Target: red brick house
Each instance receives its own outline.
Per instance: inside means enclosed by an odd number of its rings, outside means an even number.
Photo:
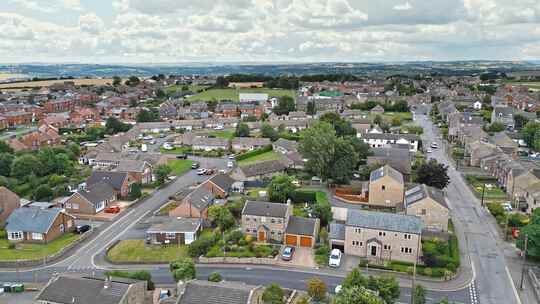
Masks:
[[[93,171],[86,181],[86,187],[90,188],[94,185],[100,182],[104,182],[110,185],[118,194],[118,198],[127,198],[129,194],[131,186],[133,182],[130,178],[128,173],[124,172],[117,172],[97,171]]]
[[[66,213],[60,208],[50,208],[42,209],[38,207],[22,207],[13,211],[7,220],[7,224],[5,228],[8,240],[12,242],[20,242],[47,243],[75,229],[74,217]]]
[[[56,100],[53,100],[46,103],[45,102],[44,108],[47,113],[51,113],[66,112],[70,111],[74,109],[75,103],[70,99],[60,99]]]
[[[227,197],[232,190],[233,183],[237,182],[228,175],[224,174],[219,174],[206,181],[202,186],[207,190],[211,192],[216,198],[223,198]]]
[[[33,114],[29,112],[21,111],[16,111],[12,112],[7,112],[2,115],[7,119],[7,123],[9,127],[14,127],[22,125],[27,125],[32,123]]]
[[[16,194],[5,187],[1,186],[0,189],[0,226],[1,228],[11,213],[16,209],[20,207],[20,197]]]
[[[208,208],[213,204],[214,200],[214,195],[204,187],[200,186],[194,190],[190,189],[185,190],[180,192],[175,195],[173,200],[177,202],[177,207],[169,211],[169,216],[174,217],[195,218],[208,219]]]

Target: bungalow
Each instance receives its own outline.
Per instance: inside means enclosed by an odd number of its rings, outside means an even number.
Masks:
[[[74,229],[74,217],[68,214],[62,208],[51,208],[43,209],[36,207],[22,207],[13,211],[7,220],[7,224],[5,228],[7,236],[9,241],[17,241],[28,242],[47,243]]]
[[[449,209],[442,190],[424,185],[419,185],[410,189],[405,192],[405,197],[404,206],[406,214],[410,215],[414,215],[422,219],[424,226],[427,230],[429,230],[448,232]]]
[[[147,239],[153,244],[163,244],[186,245],[190,244],[197,239],[197,236],[201,228],[201,220],[197,218],[169,218],[161,223],[153,224],[146,232]]]
[[[236,152],[238,152],[252,150],[260,148],[267,146],[269,146],[271,143],[270,139],[266,138],[261,138],[241,137],[237,137],[232,139],[231,144],[231,149]]]
[[[273,143],[272,144],[273,150],[282,154],[286,154],[292,152],[297,152],[298,150],[298,142],[281,138],[278,139],[278,140]]]
[[[192,280],[185,283],[180,283],[177,290],[178,298],[176,304],[198,304],[219,303],[242,304],[255,304],[257,298],[256,294],[262,293],[262,288],[257,286],[249,285],[242,283],[228,281],[214,282],[203,280]]]
[[[420,139],[417,135],[413,134],[403,134],[381,133],[368,133],[366,134],[362,134],[360,138],[357,134],[357,136],[373,148],[382,147],[392,144],[407,145],[411,152],[417,152],[420,144]]]
[[[192,149],[195,150],[211,151],[216,150],[228,150],[229,148],[229,142],[227,139],[221,138],[196,137],[195,137],[192,142]]]
[[[74,193],[61,204],[61,207],[71,214],[78,214],[93,215],[103,210],[112,202],[116,201],[117,192],[107,183],[103,182],[99,182],[85,189],[78,190]]]
[[[132,182],[133,181],[129,178],[129,174],[125,172],[119,172],[97,171],[93,171],[86,181],[86,187],[90,188],[97,183],[104,182],[110,185],[116,192],[119,198],[127,198],[129,194]]]
[[[213,177],[205,182],[202,186],[203,187],[212,193],[215,197],[219,198],[223,198],[227,197],[230,192],[232,192],[237,181],[232,178],[228,175],[224,174],[218,174]]]
[[[0,186],[0,227],[2,227],[9,216],[12,212],[21,206],[20,201],[20,197],[16,194],[5,187]]]
[[[200,218],[204,220],[208,219],[208,209],[214,202],[214,194],[210,191],[204,187],[200,186],[195,189],[188,189],[178,192],[172,199],[177,202],[177,207],[169,211],[168,215],[171,217],[196,218]]]
[[[286,165],[282,161],[278,160],[271,160],[267,161],[259,162],[244,166],[239,166],[232,172],[231,177],[237,180],[242,181],[252,181],[264,179],[268,179],[277,174],[282,173],[287,169]]]

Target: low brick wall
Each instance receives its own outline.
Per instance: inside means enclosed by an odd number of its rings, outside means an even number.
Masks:
[[[92,229],[94,230],[85,233],[78,239],[73,242],[56,253],[57,254],[50,255],[44,258],[27,260],[7,261],[0,261],[0,268],[19,268],[32,267],[51,263],[59,260],[63,258],[74,249],[78,245],[96,233],[97,228]]]
[[[246,264],[269,265],[277,265],[278,258],[248,258],[226,257],[214,257],[210,258],[204,257],[199,257],[198,262],[202,264]]]

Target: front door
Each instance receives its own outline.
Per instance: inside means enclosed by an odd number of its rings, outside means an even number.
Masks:
[[[373,256],[377,256],[377,246],[373,245],[371,247],[371,255]]]
[[[263,231],[259,231],[258,236],[258,241],[265,241],[265,232]]]

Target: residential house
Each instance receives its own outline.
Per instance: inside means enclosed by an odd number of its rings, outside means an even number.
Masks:
[[[366,211],[353,209],[347,210],[347,218],[345,224],[333,223],[330,227],[330,244],[332,248],[338,248],[343,249],[345,254],[356,256],[379,262],[386,261],[398,261],[410,263],[419,262],[416,258],[421,256],[421,235],[423,227],[422,221],[419,217],[407,215],[396,214],[385,212]]]
[[[8,240],[14,242],[20,242],[47,243],[74,229],[74,217],[68,214],[62,208],[52,208],[42,209],[38,207],[22,207],[14,210],[8,218],[5,228]]]
[[[256,237],[258,241],[276,242],[281,243],[288,223],[288,219],[292,214],[292,205],[290,204],[275,203],[259,201],[247,201],[242,211],[241,228],[245,234],[252,235]]]
[[[192,142],[192,149],[195,150],[202,150],[206,151],[219,150],[228,150],[229,148],[229,139],[219,138],[199,137],[195,137]]]
[[[53,113],[68,112],[74,109],[75,105],[75,103],[70,99],[60,99],[56,100],[53,100],[48,102],[44,104],[44,108],[47,113]]]
[[[12,212],[21,206],[20,201],[20,197],[16,194],[5,187],[0,185],[0,227],[3,227],[7,219]]]
[[[237,181],[232,178],[226,174],[219,174],[214,176],[208,180],[202,185],[205,189],[209,191],[217,198],[223,198],[227,197],[229,193],[233,191],[234,188]]]
[[[516,154],[518,150],[518,143],[513,140],[504,132],[497,132],[490,137],[489,140],[492,143],[502,150],[505,154],[512,155],[516,155]]]
[[[394,208],[399,206],[403,203],[404,195],[404,181],[403,176],[400,172],[388,165],[385,165],[371,172],[369,184],[369,205],[383,207]]]
[[[539,182],[532,185],[527,189],[525,194],[526,212],[528,214],[532,214],[533,211],[540,206],[540,182]]]
[[[481,141],[476,141],[471,143],[466,146],[465,150],[470,159],[470,166],[476,167],[480,167],[480,161],[484,158],[496,154],[503,152],[493,144]]]
[[[408,145],[410,152],[417,152],[420,144],[420,139],[417,135],[413,134],[404,134],[382,133],[375,133],[371,132],[366,134],[362,134],[360,138],[372,148],[378,148],[393,144],[404,145]]]
[[[208,218],[208,209],[214,202],[215,195],[205,187],[200,186],[194,189],[186,189],[177,193],[172,199],[177,203],[175,208],[169,211],[168,215],[171,217],[198,218],[205,220]]]
[[[54,275],[43,289],[39,293],[35,298],[38,304],[139,304],[148,304],[152,303],[151,297],[147,292],[147,282],[145,281],[122,278],[110,277],[105,278],[93,276],[86,276],[70,274],[63,274],[61,275]]]
[[[7,142],[15,151],[28,150],[38,150],[43,147],[50,147],[55,146],[60,144],[62,138],[58,135],[58,131],[57,129],[47,125],[41,125],[38,130],[28,133],[24,135],[19,138],[14,138],[7,141]]]
[[[237,103],[229,102],[220,102],[216,107],[216,108],[215,112],[220,114],[223,117],[238,117],[239,115],[238,109],[238,105]]]
[[[139,160],[119,160],[118,164],[114,170],[118,172],[123,172],[128,173],[130,180],[135,183],[148,184],[152,182],[152,166],[148,162]]]
[[[252,181],[264,179],[269,179],[277,174],[283,173],[287,168],[283,161],[277,160],[269,160],[255,163],[248,165],[243,166],[239,166],[232,172],[231,177],[236,180],[243,181]]]
[[[380,115],[384,113],[385,112],[384,108],[380,105],[379,104],[377,105],[370,110],[370,114],[375,115]]]
[[[309,218],[293,216],[289,216],[288,222],[285,230],[284,243],[287,245],[298,247],[312,247],[316,244],[319,231],[320,227],[320,220],[317,218]]]
[[[180,283],[177,290],[178,298],[176,304],[218,304],[222,303],[233,304],[255,304],[258,297],[257,295],[262,293],[262,287],[255,286],[242,283],[229,281],[213,282],[205,280],[192,280],[184,283]]]
[[[167,218],[165,221],[151,225],[146,231],[146,235],[151,244],[181,245],[188,245],[195,241],[201,229],[201,220],[197,218]]]
[[[264,93],[239,93],[239,102],[242,103],[252,103],[254,102],[259,103],[263,103],[267,101],[269,97],[268,94]]]
[[[251,117],[255,117],[258,119],[261,117],[264,112],[264,108],[260,105],[255,103],[240,103],[238,106],[238,110],[240,113],[240,117],[242,118]]]
[[[353,126],[357,132],[357,137],[361,137],[368,132],[371,126],[371,121],[368,119],[355,119],[351,121],[352,128]]]
[[[62,202],[61,207],[71,214],[75,214],[94,215],[104,210],[112,202],[116,201],[117,192],[107,183],[102,181],[82,189],[78,190],[68,198]]]
[[[298,142],[281,138],[279,138],[279,139],[272,143],[273,151],[278,152],[282,154],[287,154],[291,152],[297,152],[298,150]]]
[[[388,165],[400,172],[402,174],[405,181],[409,181],[412,171],[411,165],[412,161],[412,156],[411,152],[407,149],[396,147],[385,147],[381,148],[370,148],[371,154],[367,158],[367,165]]]
[[[526,197],[526,193],[530,191],[532,186],[540,182],[540,169],[536,168],[528,170],[520,170],[520,174],[514,177],[508,182],[506,192],[511,196],[513,195],[512,201],[522,201]]]
[[[14,111],[10,112],[6,112],[1,115],[6,119],[8,127],[15,127],[23,125],[28,125],[32,123],[33,119],[33,115],[31,112],[19,111]]]
[[[90,188],[97,183],[104,182],[110,185],[116,192],[118,198],[127,198],[130,192],[133,181],[129,178],[129,174],[125,172],[94,171],[93,171],[86,181],[86,188]]]
[[[422,219],[425,229],[429,230],[447,232],[448,230],[448,221],[450,217],[449,210],[443,191],[422,184],[414,187],[405,192],[404,208],[407,215],[414,215]]]
[[[236,152],[248,151],[253,150],[267,146],[271,145],[271,143],[270,139],[266,138],[239,137],[236,137],[232,139],[231,144],[231,149]]]
[[[507,127],[513,129],[515,125],[514,120],[514,118],[515,108],[506,106],[496,105],[493,109],[491,116],[491,123],[495,123],[496,122],[501,123]]]

